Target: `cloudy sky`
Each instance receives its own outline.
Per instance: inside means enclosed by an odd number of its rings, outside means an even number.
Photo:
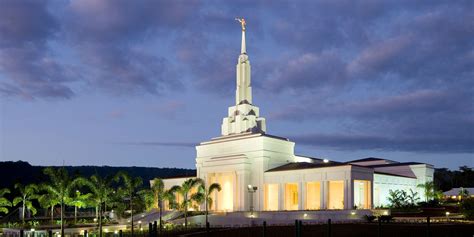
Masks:
[[[296,153],[342,161],[373,156],[402,161],[419,161],[453,169],[463,165],[474,166],[474,1],[414,1],[410,0],[380,1],[376,0],[360,1],[140,1],[116,0],[46,1],[0,0],[0,160],[23,160],[42,165],[123,165],[194,168],[195,144],[220,135],[220,122],[234,102],[235,66],[240,49],[240,27],[233,19],[239,15],[247,19],[247,49],[252,67],[254,101],[266,119],[269,134],[287,137],[296,143]]]

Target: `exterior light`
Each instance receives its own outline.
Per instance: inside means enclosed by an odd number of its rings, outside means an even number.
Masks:
[[[115,229],[114,234],[118,234],[118,231],[116,230]]]
[[[34,232],[36,230],[33,228],[29,230],[32,232]]]
[[[97,222],[97,218],[94,218],[93,221],[96,222]]]
[[[384,211],[383,214],[384,215],[388,215],[388,211]]]
[[[254,218],[255,217],[252,213],[250,216],[250,218]]]
[[[252,184],[251,186],[249,183],[248,188],[249,191],[253,189]]]
[[[308,216],[307,213],[303,213],[305,214],[302,216],[307,217]]]
[[[138,224],[141,224],[142,222],[143,221],[138,221]]]
[[[328,163],[330,161],[327,159],[323,159],[324,164],[325,163]]]
[[[356,215],[356,213],[357,212],[353,211],[352,210],[351,215]]]
[[[106,232],[107,234],[109,230],[107,228],[103,230]]]
[[[447,217],[448,216],[450,215],[450,212],[447,212],[445,213]]]

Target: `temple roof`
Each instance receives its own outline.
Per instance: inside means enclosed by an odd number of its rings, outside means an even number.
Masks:
[[[354,166],[350,164],[349,164],[331,161],[327,163],[319,163],[299,162],[294,162],[285,164],[266,171],[267,172],[285,171],[292,170],[308,169],[317,168],[333,167],[340,166]]]

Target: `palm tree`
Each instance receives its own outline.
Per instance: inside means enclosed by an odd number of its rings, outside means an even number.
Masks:
[[[35,215],[37,211],[33,204],[32,200],[37,199],[38,195],[37,196],[38,188],[35,184],[29,184],[25,186],[19,183],[18,183],[14,186],[18,191],[20,195],[20,196],[14,198],[13,201],[13,205],[15,206],[20,203],[22,203],[22,213],[21,218],[24,223],[25,217],[25,212],[27,208],[34,215]]]
[[[74,196],[68,198],[67,203],[68,205],[73,206],[74,206],[75,210],[74,211],[74,223],[77,223],[77,218],[78,208],[83,208],[89,206],[90,200],[90,199],[92,195],[91,193],[83,194],[78,190],[77,189]]]
[[[64,236],[64,208],[69,197],[71,197],[73,190],[81,185],[81,179],[75,178],[77,179],[72,179],[69,175],[66,169],[62,167],[62,168],[55,169],[51,167],[43,169],[44,174],[50,177],[50,183],[44,184],[44,187],[51,195],[54,199],[59,200],[60,208],[61,232],[61,236]]]
[[[199,185],[203,183],[203,180],[199,178],[192,178],[182,182],[184,183],[180,186],[176,185],[170,188],[169,192],[172,194],[177,194],[182,196],[183,198],[182,202],[176,204],[177,209],[181,210],[184,212],[185,222],[185,228],[187,228],[187,214],[189,206],[192,204],[192,201],[199,201],[197,195],[194,196],[190,195],[191,190]]]
[[[173,193],[170,193],[170,190],[165,190],[164,187],[163,182],[160,178],[155,178],[152,182],[151,189],[142,190],[138,192],[143,199],[148,210],[155,208],[159,208],[159,233],[161,234],[163,227],[162,213],[164,209],[165,201],[168,201],[170,209],[176,206],[174,203],[175,201],[175,197]]]
[[[458,194],[460,198],[461,201],[462,199],[469,196],[469,191],[466,189],[462,187],[461,187],[458,193]]]
[[[119,188],[119,193],[122,193],[128,197],[130,202],[130,206],[131,226],[131,236],[133,237],[134,235],[134,228],[133,207],[133,200],[137,194],[137,190],[143,183],[142,179],[139,177],[132,177],[125,172],[119,171],[115,177],[116,181],[118,181],[122,180],[123,182],[123,186]]]
[[[418,186],[416,187],[424,189],[425,201],[428,201],[434,198],[435,198],[435,191],[436,187],[433,181],[431,181],[421,184],[416,185]]]
[[[50,212],[51,218],[51,224],[54,224],[54,209],[56,205],[60,204],[60,201],[55,194],[50,192],[48,188],[43,183],[40,187],[41,190],[45,190],[47,192],[39,196],[38,200],[41,207],[46,209],[50,208],[51,214]]]
[[[208,220],[208,211],[211,206],[212,206],[213,200],[211,196],[214,191],[220,192],[221,188],[220,184],[216,183],[213,183],[206,188],[205,183],[203,183],[199,186],[198,193],[194,194],[194,195],[193,199],[195,199],[199,200],[199,204],[200,203],[204,202],[205,208],[206,224],[207,226]]]
[[[96,207],[96,210],[98,210],[98,219],[99,233],[99,237],[102,237],[102,223],[103,211],[102,206],[106,204],[112,197],[114,190],[112,187],[113,178],[110,176],[103,178],[96,174],[97,175],[92,175],[89,179],[79,178],[84,185],[90,189],[92,193],[90,197]]]
[[[8,207],[11,207],[12,205],[12,204],[8,199],[4,197],[4,195],[10,193],[10,190],[7,188],[2,188],[4,189],[0,189],[0,213],[5,213],[6,215],[9,211]]]

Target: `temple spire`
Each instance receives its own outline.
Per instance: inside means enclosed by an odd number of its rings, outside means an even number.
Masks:
[[[235,106],[229,107],[228,112],[228,116],[224,118],[221,127],[221,134],[224,136],[233,134],[246,133],[250,132],[253,133],[266,133],[266,125],[265,118],[259,117],[259,108],[252,104],[251,70],[249,58],[246,52],[246,43],[245,39],[246,23],[244,18],[235,18],[240,24],[242,28],[242,33],[241,54],[239,55],[236,67],[236,87]]]

